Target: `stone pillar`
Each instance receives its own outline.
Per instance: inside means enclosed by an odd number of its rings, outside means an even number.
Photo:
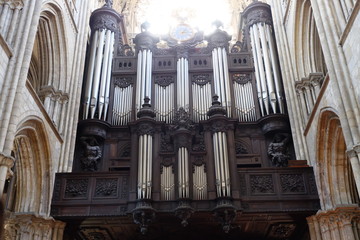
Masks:
[[[28,214],[12,214],[5,222],[4,226],[5,228],[5,239],[10,239],[33,240],[63,240],[63,233],[65,226],[65,222],[57,221],[50,217],[45,217]]]
[[[310,235],[312,240],[353,240],[358,239],[354,228],[353,230],[353,223],[359,219],[360,215],[360,209],[355,205],[350,205],[346,206],[339,207],[334,210],[324,211],[320,211],[315,215],[308,217],[307,220],[309,225]]]
[[[3,192],[6,179],[7,179],[13,174],[11,170],[11,169],[14,165],[15,160],[13,157],[4,155],[5,154],[0,153],[0,199],[1,199]]]

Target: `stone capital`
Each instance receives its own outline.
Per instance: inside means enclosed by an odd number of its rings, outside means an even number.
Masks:
[[[12,156],[8,156],[2,153],[0,153],[0,168],[2,167],[6,167],[7,169],[7,174],[6,179],[7,179],[13,175],[13,171],[12,173],[11,169],[14,165],[15,160]]]
[[[9,168],[9,169],[13,167],[14,165],[15,160],[12,156],[8,156],[2,153],[0,153],[0,167],[3,166],[5,166]]]

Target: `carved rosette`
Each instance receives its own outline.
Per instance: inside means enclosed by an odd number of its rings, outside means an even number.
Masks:
[[[114,85],[120,88],[126,88],[131,85],[133,84],[133,77],[122,77],[119,76],[115,77],[114,81]]]
[[[264,23],[270,25],[272,25],[272,19],[270,6],[268,4],[258,1],[251,3],[245,10],[244,9],[243,15],[246,19],[246,26],[250,28],[253,25],[259,23]]]
[[[118,27],[121,20],[122,16],[117,13],[116,11],[111,8],[106,7],[102,7],[102,8],[95,10],[92,14],[90,18],[90,24],[92,31],[107,29],[113,32],[119,32],[119,28]]]

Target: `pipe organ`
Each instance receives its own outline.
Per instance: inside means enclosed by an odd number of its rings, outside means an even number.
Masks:
[[[269,5],[255,1],[243,13],[244,28],[241,41],[230,45],[230,37],[219,24],[213,33],[205,37],[202,32],[195,32],[190,25],[183,24],[166,37],[162,36],[162,41],[150,32],[146,23],[141,26],[142,31],[134,39],[134,48],[125,41],[122,17],[107,5],[92,14],[90,26],[92,30],[87,66],[83,89],[82,119],[79,123],[77,144],[73,169],[78,172],[97,172],[113,180],[112,184],[102,186],[100,179],[92,180],[97,189],[94,193],[108,198],[122,196],[119,201],[143,231],[156,215],[156,207],[164,212],[172,210],[181,219],[184,226],[197,208],[203,211],[212,211],[227,232],[237,213],[250,204],[250,209],[255,207],[249,202],[258,195],[273,194],[275,187],[267,188],[275,181],[269,178],[273,175],[256,173],[278,166],[286,166],[288,160],[295,155],[289,139],[290,128],[286,113],[278,61],[272,27]],[[281,154],[283,163],[275,165],[276,154]],[[127,186],[115,193],[111,192],[112,186]],[[114,180],[117,173],[122,180]]]
[[[252,12],[244,12],[244,15],[248,17],[247,27],[249,32],[252,51],[254,59],[255,72],[257,83],[257,87],[258,99],[261,111],[261,115],[265,116],[271,113],[285,113],[285,107],[283,91],[278,63],[278,59],[274,39],[270,13],[266,7],[260,7],[258,11],[264,14],[261,16],[256,15]]]
[[[115,33],[118,32],[116,27],[119,23],[121,18],[119,14],[113,11],[107,11],[103,8],[102,8],[95,11],[92,16],[90,25],[92,32],[90,47],[90,55],[88,61],[86,79],[86,83],[84,91],[83,115],[83,119],[95,119],[107,120],[110,95],[110,86],[112,71],[112,62],[114,50],[115,38]]]

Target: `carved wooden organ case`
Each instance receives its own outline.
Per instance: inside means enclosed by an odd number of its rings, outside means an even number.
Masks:
[[[289,160],[294,158],[291,136],[272,26],[270,6],[256,1],[244,11],[245,23],[241,40],[230,46],[231,37],[219,26],[210,36],[204,36],[200,31],[185,41],[179,41],[170,37],[162,37],[168,47],[159,48],[159,38],[147,30],[146,23],[142,27],[142,32],[134,38],[135,49],[126,44],[124,28],[118,27],[122,25],[122,17],[111,8],[104,7],[92,13],[91,22],[92,31],[83,90],[73,168],[73,172],[103,174],[105,179],[116,179],[106,184],[96,183],[96,194],[105,197],[113,195],[112,185],[125,183],[119,203],[122,207],[122,214],[131,213],[143,232],[155,216],[157,209],[175,213],[185,226],[193,211],[212,211],[227,232],[237,212],[252,206],[244,200],[253,193],[266,193],[274,190],[267,178],[273,174],[274,166],[285,171]],[[249,169],[263,173],[257,176],[248,174]],[[121,174],[121,179],[111,178],[112,174]]]

